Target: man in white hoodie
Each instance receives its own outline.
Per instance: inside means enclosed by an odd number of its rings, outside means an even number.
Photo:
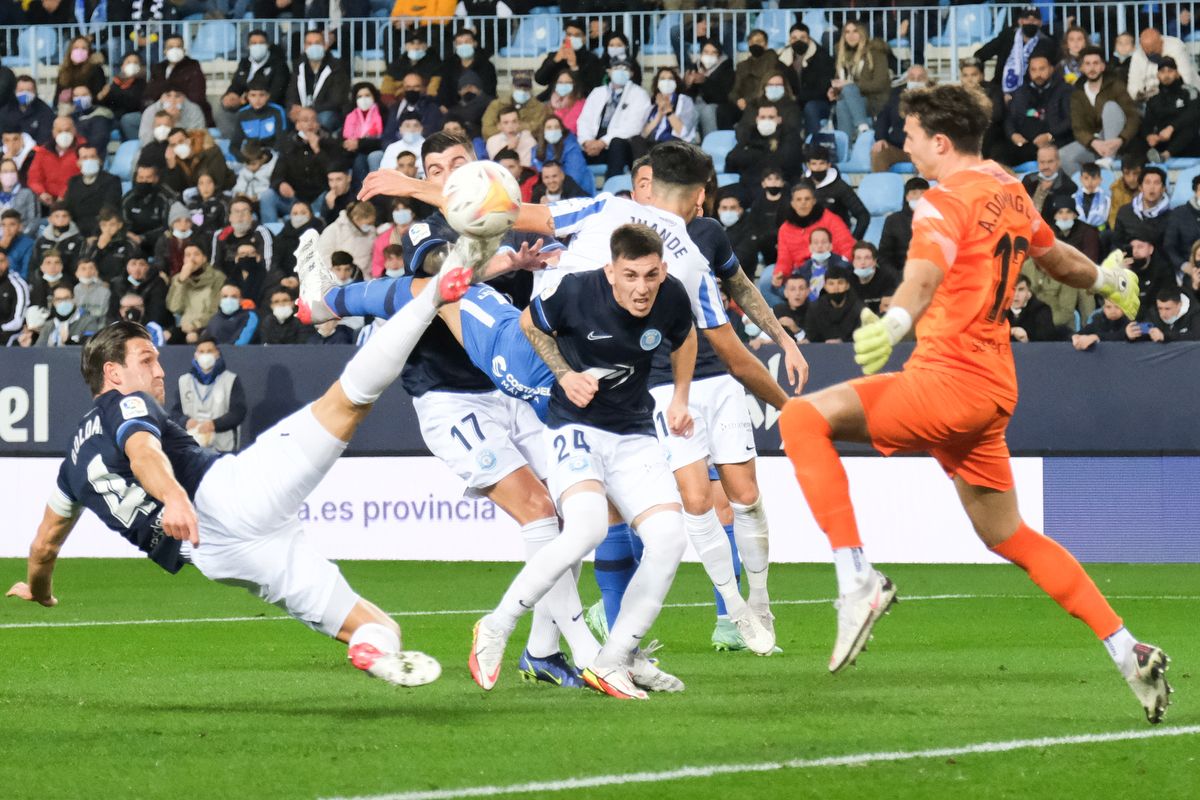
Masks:
[[[1143,103],[1157,92],[1159,87],[1157,65],[1165,57],[1173,58],[1178,66],[1181,80],[1184,85],[1195,86],[1200,84],[1200,79],[1190,54],[1182,40],[1172,36],[1163,36],[1159,30],[1149,26],[1141,32],[1138,49],[1132,55],[1130,61],[1128,88],[1129,94],[1136,102]]]

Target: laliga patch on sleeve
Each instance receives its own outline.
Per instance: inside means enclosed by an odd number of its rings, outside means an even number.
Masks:
[[[140,417],[144,417],[149,415],[148,409],[145,402],[141,397],[134,396],[130,396],[120,400],[120,407],[123,418],[127,420]]]
[[[410,225],[408,232],[411,241],[414,246],[419,244],[424,240],[431,236],[431,230],[429,224],[421,222]]]

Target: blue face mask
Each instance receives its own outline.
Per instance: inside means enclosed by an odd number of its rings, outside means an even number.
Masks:
[[[828,260],[831,254],[830,252],[826,252],[822,253],[812,252],[811,257],[815,262],[819,263],[823,263]]]
[[[622,69],[612,70],[610,78],[612,84],[617,87],[623,87],[630,81],[630,74],[628,70]]]
[[[411,61],[416,62],[424,58],[426,54],[426,50],[422,49],[415,49],[407,51],[407,54]]]
[[[220,300],[219,304],[220,312],[228,316],[235,314],[240,307],[240,302],[238,298],[230,297],[225,297]]]
[[[92,105],[92,98],[89,96],[82,96],[73,98],[73,103],[76,109],[83,111],[90,109]]]
[[[455,52],[458,57],[463,60],[468,60],[473,58],[475,54],[475,46],[471,44],[461,44],[456,46]]]
[[[557,83],[555,87],[556,93],[561,97],[565,97],[571,94],[574,88],[574,83]]]
[[[33,93],[29,92],[18,92],[16,96],[20,105],[24,106],[30,104],[35,97]]]
[[[874,275],[876,268],[873,267],[869,268],[855,268],[854,271],[855,275],[861,280],[868,280]]]
[[[75,306],[73,301],[66,300],[64,301],[59,301],[54,303],[54,308],[57,315],[61,318],[67,318],[74,312]]]

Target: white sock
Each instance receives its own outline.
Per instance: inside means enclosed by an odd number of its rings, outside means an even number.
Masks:
[[[437,313],[434,301],[437,285],[437,281],[430,281],[422,292],[402,308],[370,337],[346,365],[340,378],[342,389],[354,405],[367,405],[374,403],[397,378],[416,344]]]
[[[365,623],[356,628],[352,635],[347,647],[353,649],[357,644],[367,643],[384,654],[395,654],[400,652],[401,643],[398,635],[394,630],[380,623]]]
[[[604,495],[597,492],[584,491],[571,496],[560,502],[564,521],[561,533],[550,542],[541,547],[527,562],[509,587],[496,609],[485,618],[485,623],[493,630],[511,633],[520,617],[546,595],[563,574],[571,574],[573,567],[602,542],[607,532],[607,501]]]
[[[560,651],[560,632],[566,638],[575,662],[584,665],[591,663],[600,647],[584,621],[582,604],[579,598],[577,585],[579,562],[564,574],[535,606],[527,649],[531,656],[541,658]],[[540,549],[554,540],[559,534],[558,518],[549,518],[531,523],[521,528],[526,547],[526,561],[530,560]]]
[[[767,521],[760,496],[753,504],[746,505],[730,502],[734,515],[734,534],[749,590],[749,604],[756,606],[765,606],[769,604],[769,595],[767,587],[769,562],[769,533]]]
[[[672,583],[687,543],[682,514],[677,511],[659,511],[640,523],[636,531],[645,544],[641,561],[625,593],[617,619],[610,627],[610,635],[595,662],[607,666],[620,666],[629,663],[633,653],[656,620]]]
[[[1124,626],[1103,641],[1104,646],[1118,668],[1123,671],[1129,655],[1138,642]]]
[[[866,559],[861,547],[846,547],[833,550],[833,558],[837,577],[838,589],[840,595],[850,594],[868,583],[872,575],[873,569],[871,563]]]
[[[737,615],[745,608],[745,601],[740,594],[734,569],[732,552],[727,535],[714,510],[710,509],[707,513],[700,515],[683,514],[685,529],[710,579],[721,595],[730,615]]]

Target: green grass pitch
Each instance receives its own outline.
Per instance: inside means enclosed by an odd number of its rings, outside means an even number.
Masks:
[[[56,573],[59,607],[49,610],[9,599],[0,603],[0,783],[6,798],[325,798],[458,789],[729,764],[747,764],[1088,734],[1150,730],[1135,700],[1086,626],[1064,615],[1014,568],[986,566],[896,566],[889,569],[903,600],[879,625],[870,649],[848,673],[831,677],[826,670],[835,616],[828,602],[777,604],[777,628],[784,655],[769,658],[711,652],[712,606],[666,608],[652,634],[665,643],[661,664],[687,682],[686,693],[626,704],[593,693],[524,683],[515,668],[527,627],[517,629],[499,685],[487,694],[472,684],[465,663],[475,611],[493,605],[516,569],[510,564],[347,562],[342,568],[357,591],[399,616],[406,645],[441,659],[444,675],[434,685],[406,691],[369,679],[347,665],[345,650],[238,590],[211,584],[190,569],[174,578],[140,561],[64,560]],[[808,767],[504,796],[616,798],[874,798],[1110,797],[1137,791],[1162,799],[1200,797],[1200,734],[833,766]],[[1200,565],[1094,565],[1089,569],[1136,635],[1159,644],[1171,655],[1175,700],[1164,726],[1200,724],[1194,673],[1200,661]],[[834,592],[832,568],[826,565],[773,566],[772,595],[778,601],[821,600]],[[705,603],[712,598],[698,564],[683,566],[668,603]],[[15,627],[24,623],[247,617],[262,620],[78,627]],[[5,587],[25,574],[22,560],[2,560]],[[599,596],[587,569],[580,581],[585,601]],[[406,611],[463,612],[405,616]]]

